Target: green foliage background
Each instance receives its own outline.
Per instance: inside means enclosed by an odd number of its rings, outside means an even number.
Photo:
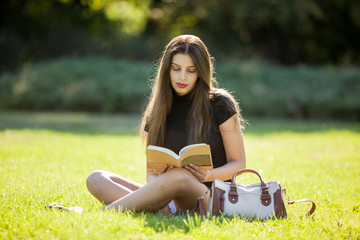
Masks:
[[[355,0],[241,0],[213,0],[209,1],[171,0],[9,0],[0,2],[0,110],[40,110],[122,112],[139,112],[147,99],[151,79],[154,71],[153,62],[157,60],[166,43],[175,36],[181,34],[194,34],[202,38],[217,61],[216,69],[221,86],[233,92],[247,116],[289,117],[294,118],[332,118],[360,120],[358,91],[360,82],[358,67],[360,63],[360,2]]]
[[[209,1],[171,0],[8,0],[0,2],[0,71],[15,68],[25,62],[32,62],[62,56],[78,56],[99,55],[120,58],[153,60],[171,38],[179,34],[190,33],[200,36],[209,47],[214,57],[228,59],[264,59],[287,65],[300,63],[313,64],[360,65],[360,2],[356,0],[242,0],[213,0]]]
[[[150,87],[156,66],[148,62],[133,62],[103,58],[61,58],[55,60],[37,63],[30,66],[26,66],[14,72],[4,73],[0,78],[0,110],[46,110],[108,112],[140,112],[150,92]],[[352,68],[313,67],[303,66],[283,67],[269,63],[249,61],[234,61],[225,63],[219,62],[215,67],[217,71],[216,76],[220,86],[230,90],[238,100],[245,116],[287,117],[300,119],[311,118],[333,118],[353,120],[360,120],[360,70]]]

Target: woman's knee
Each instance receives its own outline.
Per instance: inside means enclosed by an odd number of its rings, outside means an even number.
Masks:
[[[104,175],[105,171],[103,170],[96,170],[92,172],[91,172],[87,178],[86,181],[86,185],[89,191],[91,192],[96,189],[96,187],[102,178],[104,178]]]
[[[160,182],[164,184],[163,185],[179,188],[178,190],[186,189],[187,188],[191,185],[197,182],[197,179],[187,170],[183,168],[175,168],[162,175],[165,179]]]

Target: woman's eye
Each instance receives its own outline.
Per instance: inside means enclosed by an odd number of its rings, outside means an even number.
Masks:
[[[172,68],[173,71],[179,71],[181,69],[177,68]]]
[[[195,70],[188,70],[189,73],[195,73],[197,71]]]

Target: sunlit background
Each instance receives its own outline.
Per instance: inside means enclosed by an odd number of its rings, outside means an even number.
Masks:
[[[355,0],[211,0],[207,1],[173,0],[9,0],[0,2],[0,110],[50,110],[108,112],[139,112],[149,90],[149,84],[154,72],[153,67],[165,45],[170,39],[179,34],[195,34],[204,41],[215,58],[216,76],[221,86],[231,90],[240,102],[245,114],[256,116],[299,118],[330,118],[360,120],[360,100],[356,92],[360,91],[360,74],[358,69],[360,62],[360,2]]]

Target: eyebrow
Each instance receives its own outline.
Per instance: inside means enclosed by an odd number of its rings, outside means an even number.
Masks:
[[[180,65],[172,62],[172,64],[176,65],[180,67],[182,67]],[[194,66],[186,66],[189,67],[196,67]]]

